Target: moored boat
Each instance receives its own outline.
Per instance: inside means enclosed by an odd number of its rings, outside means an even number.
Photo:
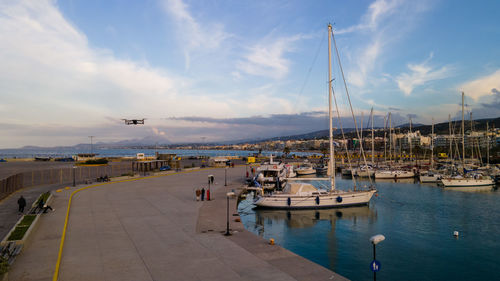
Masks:
[[[254,203],[256,207],[262,208],[285,209],[306,209],[329,208],[363,205],[367,205],[374,194],[378,191],[372,187],[367,190],[357,190],[351,191],[337,190],[335,184],[335,173],[333,172],[329,175],[330,190],[315,187],[310,183],[292,182],[288,182],[282,191],[278,191],[270,194],[264,194],[264,192],[255,199]],[[331,67],[331,39],[335,40],[333,36],[332,26],[328,25],[328,40],[329,52],[328,54],[329,64],[329,141],[330,152],[329,170],[334,171],[334,158],[332,115],[332,99],[333,95],[332,90]]]

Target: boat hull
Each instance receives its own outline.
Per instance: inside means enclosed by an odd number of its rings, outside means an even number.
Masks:
[[[357,173],[358,176],[361,177],[374,177],[375,173],[373,170],[358,170]]]
[[[442,179],[441,181],[444,187],[466,187],[485,186],[491,186],[495,184],[493,180],[491,179],[470,179],[466,178],[464,179]]]
[[[306,175],[315,174],[316,172],[316,170],[312,168],[310,169],[296,169],[295,172],[297,175]]]
[[[336,208],[352,206],[367,205],[376,190],[371,190],[367,191],[358,191],[337,193],[333,193],[305,196],[293,195],[279,194],[281,195],[262,196],[254,203],[257,208],[274,209],[308,209],[331,208]]]
[[[375,172],[375,179],[397,179],[408,178],[412,178],[416,175],[412,172],[404,171],[400,172],[396,172],[392,171],[393,172]]]
[[[419,178],[420,182],[423,183],[436,183],[440,181],[442,177],[443,176],[437,175],[430,176],[426,175],[420,175]]]

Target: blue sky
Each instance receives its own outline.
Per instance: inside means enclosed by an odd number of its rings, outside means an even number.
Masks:
[[[88,142],[88,135],[96,135],[95,140],[106,142],[155,136],[173,142],[230,140],[304,133],[327,128],[325,112],[327,108],[327,23],[333,24],[356,116],[367,115],[373,106],[377,125],[382,125],[383,117],[392,112],[394,123],[406,123],[410,114],[415,122],[430,124],[433,118],[440,123],[458,115],[461,91],[465,91],[467,108],[477,118],[500,117],[500,34],[499,1],[389,0],[355,1],[194,1],[180,0],[102,1],[77,0],[67,1],[22,1],[0,0],[0,89],[1,147],[69,145]],[[349,125],[345,96],[337,62],[334,60],[334,84],[345,125]],[[125,126],[120,118],[148,118],[145,126]]]

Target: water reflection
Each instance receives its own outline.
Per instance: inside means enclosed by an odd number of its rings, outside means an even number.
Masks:
[[[239,209],[242,222],[247,229],[267,239],[274,238],[277,244],[310,260],[331,269],[352,280],[370,280],[373,275],[368,266],[373,254],[369,238],[379,233],[386,235],[386,240],[377,252],[377,258],[383,262],[384,267],[377,275],[382,280],[420,280],[424,281],[449,280],[500,280],[500,271],[497,270],[500,245],[497,238],[500,232],[500,192],[490,187],[443,188],[433,184],[424,184],[390,180],[385,181],[377,180],[376,184],[379,196],[373,196],[369,206],[337,209],[280,211],[276,210],[252,210],[251,197],[241,202]],[[343,189],[350,188],[354,185],[351,179],[347,180],[337,177],[337,188]],[[368,179],[357,179],[356,183],[358,187],[370,183]],[[452,233],[456,230],[460,232],[460,239],[454,239]]]
[[[402,178],[400,179],[377,179],[376,178],[375,183],[391,183],[389,182],[395,183],[410,184],[414,184],[418,182],[415,178]]]
[[[360,207],[355,207],[332,209],[306,210],[255,210],[255,223],[262,226],[270,222],[274,223],[285,223],[288,228],[307,228],[312,227],[320,221],[329,221],[333,227],[337,220],[343,219],[346,220],[370,219],[371,220],[376,219],[376,213],[367,206]]]
[[[456,187],[444,188],[444,190],[449,191],[469,192],[473,192],[471,193],[478,192],[483,193],[494,192],[495,190],[495,186],[469,186],[467,187]]]

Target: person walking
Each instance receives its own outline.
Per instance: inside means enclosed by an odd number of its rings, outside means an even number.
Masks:
[[[205,190],[203,186],[201,190],[201,201],[204,201],[205,194]]]
[[[23,213],[24,211],[25,205],[26,207],[26,202],[25,198],[21,195],[17,202],[19,207],[19,209],[18,209],[20,213]]]
[[[214,178],[215,178],[212,174],[210,179],[212,186],[214,183]]]

